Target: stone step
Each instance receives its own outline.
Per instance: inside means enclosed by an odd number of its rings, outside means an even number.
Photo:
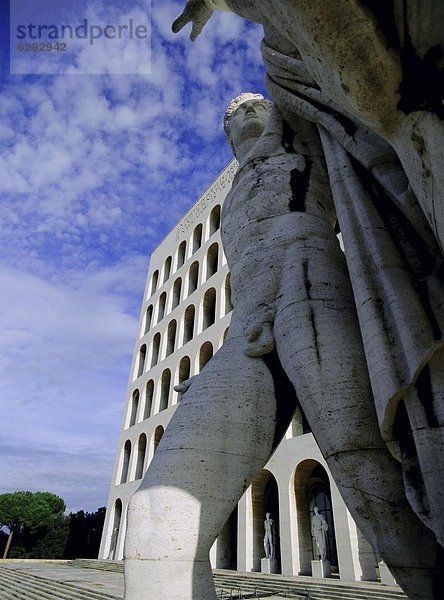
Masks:
[[[15,579],[8,581],[2,580],[0,584],[1,596],[1,599],[6,592],[8,598],[20,598],[20,600],[67,600],[71,598],[79,598],[79,596],[74,596],[70,593],[59,593],[54,587],[48,586],[33,586],[27,583],[24,583]]]
[[[11,598],[20,598],[20,600],[121,600],[117,597],[101,592],[94,592],[75,585],[74,584],[33,575],[22,570],[11,567],[0,567],[0,591],[9,599],[6,593]],[[0,596],[2,600],[4,596]]]
[[[257,593],[258,597],[274,594],[285,594],[289,597],[310,598],[314,600],[407,600],[401,589],[376,583],[359,582],[355,584],[351,582],[343,582],[333,579],[320,580],[305,576],[297,577],[284,577],[277,575],[266,575],[258,573],[241,573],[236,571],[222,570],[214,570],[214,578],[216,587],[220,592],[224,592],[229,595],[232,591],[235,595],[240,587],[243,594],[252,596]],[[120,573],[124,571],[124,561],[95,560],[87,559],[77,559],[69,563],[75,567],[103,570]]]
[[[67,590],[59,591],[54,584],[53,586],[51,583],[47,584],[33,585],[28,582],[24,582],[15,577],[16,578],[8,579],[4,578],[2,573],[0,588],[2,593],[1,598],[6,593],[8,598],[9,596],[26,600],[64,600],[85,598],[85,595],[79,595]]]
[[[327,580],[316,580],[307,577],[293,578],[287,578],[276,576],[264,576],[259,574],[231,572],[218,570],[214,572],[216,587],[226,590],[239,587],[249,593],[255,589],[266,592],[308,595],[308,591],[313,600],[407,600],[405,596],[400,589],[388,588],[380,584],[350,583]]]
[[[17,577],[7,578],[1,573],[0,585],[1,597],[3,600],[4,594],[6,598],[20,598],[20,600],[66,600],[72,596],[70,593],[69,597],[66,593],[60,594],[55,588],[55,586],[45,585],[47,584],[33,585],[26,581],[24,582]]]
[[[124,573],[124,561],[105,560],[95,559],[75,559],[67,564],[80,568],[87,568],[107,571],[120,573]]]
[[[305,597],[309,596],[315,600],[388,600],[394,598],[392,595],[386,595],[385,593],[375,594],[366,590],[354,589],[345,590],[322,588],[306,585],[281,586],[247,585],[241,581],[229,584],[220,582],[216,580],[216,587],[226,591],[235,590],[239,588],[246,593],[251,593],[256,590],[261,593],[267,592],[271,594],[301,595]],[[400,598],[405,598],[405,596],[400,596]]]

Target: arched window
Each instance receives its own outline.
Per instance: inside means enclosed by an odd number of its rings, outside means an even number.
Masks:
[[[159,275],[159,271],[157,269],[152,276],[151,295],[153,295],[154,294],[157,288]]]
[[[202,241],[202,224],[199,224],[195,229],[193,235],[193,252],[195,252],[201,247]]]
[[[114,505],[114,518],[112,524],[111,534],[110,547],[108,558],[110,560],[114,560],[116,557],[117,544],[119,536],[122,512],[122,502],[120,498],[117,498]]]
[[[180,384],[190,378],[190,369],[191,365],[189,356],[184,356],[181,360],[179,365],[178,384]],[[182,394],[179,391],[178,396],[179,400]]]
[[[212,209],[210,216],[210,236],[217,231],[220,227],[220,221],[221,207],[222,206],[218,205]]]
[[[268,471],[264,468],[255,478],[252,483],[251,494],[252,501],[251,508],[252,513],[250,518],[252,523],[251,554],[254,570],[261,571],[260,566],[264,551],[264,520],[266,513],[270,513],[274,521],[276,538],[275,542],[275,558],[278,562],[280,568],[280,549],[279,528],[280,514],[278,486],[275,477]]]
[[[206,278],[207,280],[213,275],[217,272],[218,267],[219,247],[217,243],[215,243],[210,246],[207,253],[206,266]]]
[[[199,353],[199,366],[200,372],[211,358],[212,358],[213,354],[213,347],[211,343],[212,342],[206,341],[202,346]]]
[[[214,288],[209,288],[205,294],[203,300],[203,329],[210,327],[215,322],[216,308],[216,292]]]
[[[137,377],[139,377],[143,374],[145,369],[146,351],[146,344],[143,344],[140,349],[139,351],[138,368],[137,373]]]
[[[160,297],[159,300],[158,317],[157,322],[159,322],[163,319],[165,312],[166,301],[167,295],[166,297],[166,292],[163,292]]]
[[[159,408],[159,412],[165,410],[168,406],[169,395],[170,391],[171,377],[171,372],[168,368],[162,373],[161,382],[161,392]]]
[[[147,308],[145,320],[145,324],[144,333],[146,334],[149,330],[151,326],[153,310],[153,306],[151,305]]]
[[[177,268],[181,267],[184,264],[186,255],[186,240],[182,241],[178,248]]]
[[[130,427],[136,424],[139,404],[139,391],[137,388],[133,393],[132,397],[131,408],[131,414],[130,418],[129,427]]]
[[[233,311],[233,307],[231,299],[231,277],[230,272],[226,277],[224,289],[225,295],[224,301],[225,299],[224,305],[225,303],[224,310],[224,314],[228,314],[232,309]]]
[[[238,555],[237,551],[238,543],[238,507],[236,506],[220,532],[217,539],[215,568],[220,569],[224,569],[236,571],[238,562]]]
[[[130,462],[131,454],[131,441],[127,440],[124,447],[123,456],[122,473],[121,471],[120,485],[127,482],[129,466]]]
[[[170,255],[166,260],[164,266],[164,272],[163,283],[164,283],[169,279],[171,270],[172,257]]]
[[[137,462],[136,466],[135,479],[141,479],[143,475],[143,470],[145,459],[146,454],[147,440],[146,436],[143,432],[139,437],[138,444]]]
[[[159,349],[160,347],[161,337],[160,332],[156,333],[153,339],[152,346],[152,353],[151,368],[157,365],[159,356]]]
[[[193,338],[194,329],[195,315],[195,309],[194,305],[187,306],[184,316],[184,322],[183,345]]]
[[[309,490],[308,494],[311,520],[313,517],[315,505],[328,524],[328,529],[326,537],[326,542],[327,558],[331,564],[338,565],[333,513],[332,508],[330,486],[328,481],[328,477],[323,467],[320,464],[313,472],[309,484]],[[317,558],[317,553],[315,550],[312,557]]]
[[[154,435],[154,452],[156,451],[159,443],[164,433],[164,429],[163,427],[159,425],[155,430]]]
[[[188,280],[188,296],[196,290],[198,285],[199,271],[199,264],[196,260],[190,267],[189,271]]]
[[[176,334],[177,324],[176,320],[172,320],[169,325],[168,327],[167,338],[167,345],[166,356],[168,356],[174,352],[175,346]]]
[[[174,283],[173,289],[172,308],[173,309],[179,305],[181,297],[182,279],[179,277]]]
[[[144,415],[144,419],[148,419],[151,416],[152,406],[154,387],[154,382],[153,380],[149,380],[146,386],[145,402]]]

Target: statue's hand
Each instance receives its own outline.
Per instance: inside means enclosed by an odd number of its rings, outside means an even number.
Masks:
[[[184,381],[178,385],[174,386],[174,390],[182,394],[185,394],[188,390],[192,384],[193,380],[198,376],[194,376]]]
[[[269,353],[274,349],[275,345],[272,323],[266,322],[254,322],[246,329],[247,343],[245,350],[244,349],[246,355],[252,357],[258,357]]]
[[[206,0],[188,0],[188,1],[183,11],[174,21],[172,25],[172,31],[175,33],[179,32],[188,22],[192,22],[192,28],[190,36],[191,41],[194,41],[201,32],[208,21],[211,17],[214,11],[207,5]]]

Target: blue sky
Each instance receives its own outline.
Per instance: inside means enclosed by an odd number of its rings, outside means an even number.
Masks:
[[[222,117],[228,101],[242,91],[263,91],[263,71],[259,50],[261,30],[229,13],[217,13],[194,45],[188,39],[189,30],[174,36],[170,31],[171,23],[184,4],[176,0],[154,0],[152,4],[151,75],[9,75],[9,1],[1,0],[0,184],[1,188],[0,235],[0,387],[0,492],[24,489],[52,491],[64,498],[69,510],[94,510],[106,504],[149,256],[156,245],[217,175],[232,156],[223,134]],[[145,0],[129,0],[123,4],[128,14],[143,16]],[[87,9],[99,12],[107,7],[99,0],[92,1]],[[103,66],[106,57],[99,51],[96,64]]]

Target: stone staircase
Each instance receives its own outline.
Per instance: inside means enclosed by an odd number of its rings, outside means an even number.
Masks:
[[[311,577],[283,577],[279,575],[265,575],[258,573],[244,573],[226,570],[213,570],[215,585],[221,598],[238,597],[240,591],[245,598],[262,598],[273,595],[278,595],[282,597],[305,598],[312,600],[407,600],[407,598],[398,587],[382,585],[378,583],[368,582],[343,582],[336,579],[316,580]],[[78,559],[71,563],[77,567],[97,569],[123,573],[124,568],[123,561],[94,560]]]
[[[316,600],[408,600],[397,586],[387,586],[371,582],[344,582],[337,579],[327,579],[321,580],[310,577],[284,577],[280,575],[265,575],[258,573],[243,573],[225,570],[214,570],[215,585],[220,600],[243,598],[252,600],[273,597]],[[0,565],[0,600],[122,600],[121,597],[103,592],[93,586],[87,589],[71,582],[62,581],[52,578],[34,575],[23,569]],[[112,572],[122,574],[124,569],[123,561],[77,559],[64,564],[72,567]]]
[[[121,600],[121,598],[101,592],[95,592],[67,582],[58,581],[33,575],[23,570],[0,566],[0,600]]]
[[[291,598],[301,598],[313,600],[408,600],[399,587],[382,585],[378,583],[368,582],[345,582],[333,579],[314,579],[310,577],[283,577],[279,575],[263,575],[259,573],[242,573],[224,570],[213,571],[216,588],[228,594],[233,593],[237,598],[240,590],[244,598],[263,598],[270,595]]]

